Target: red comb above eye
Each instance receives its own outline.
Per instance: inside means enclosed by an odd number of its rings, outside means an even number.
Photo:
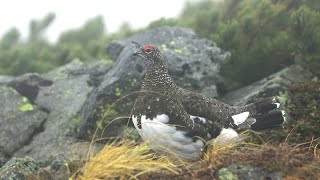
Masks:
[[[155,48],[153,46],[149,45],[145,46],[142,48],[146,51],[147,50],[153,50]]]

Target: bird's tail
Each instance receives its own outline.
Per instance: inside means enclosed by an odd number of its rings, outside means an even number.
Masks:
[[[260,130],[282,126],[285,121],[285,113],[284,111],[279,109],[280,105],[279,101],[274,97],[269,97],[241,107],[237,108],[235,115],[232,116],[234,122],[239,128],[244,129]]]

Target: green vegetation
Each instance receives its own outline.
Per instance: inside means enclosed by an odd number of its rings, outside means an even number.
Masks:
[[[319,1],[313,0],[285,0],[281,1],[275,0],[225,0],[221,2],[216,2],[208,0],[204,0],[199,2],[187,4],[178,20],[176,25],[190,27],[194,29],[200,36],[208,38],[216,42],[219,46],[232,53],[231,61],[223,67],[223,73],[230,81],[238,82],[240,86],[245,85],[262,78],[279,70],[293,63],[300,63],[319,75],[320,59],[320,12],[319,14],[320,5]],[[163,24],[169,23],[166,21],[162,20]]]
[[[22,40],[19,30],[15,28],[11,29],[4,34],[0,41],[0,74],[17,75],[29,72],[35,72],[44,73],[60,65],[67,63],[76,58],[78,58],[83,61],[99,59],[106,59],[107,55],[105,49],[106,38],[105,31],[105,26],[102,17],[98,16],[92,19],[89,19],[82,27],[62,33],[57,43],[53,44],[49,42],[44,36],[45,31],[48,29],[55,19],[55,15],[51,13],[39,20],[32,20],[29,25],[30,32],[26,40]]]
[[[20,110],[24,112],[28,111],[32,111],[33,109],[32,103],[31,105],[30,103],[26,97],[23,97],[22,100],[22,104],[23,104],[20,108]]]

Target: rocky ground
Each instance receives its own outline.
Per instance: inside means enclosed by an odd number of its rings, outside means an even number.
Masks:
[[[143,64],[133,56],[134,47],[131,41],[135,41],[141,44],[153,44],[161,48],[169,66],[169,73],[177,84],[185,88],[202,93],[208,96],[217,98],[234,105],[242,105],[253,101],[259,98],[277,95],[285,95],[290,85],[313,78],[312,74],[300,67],[293,65],[248,86],[229,92],[225,91],[225,82],[220,73],[221,66],[229,60],[230,53],[222,50],[213,42],[205,39],[201,39],[190,29],[163,27],[153,30],[139,33],[127,39],[110,43],[106,49],[115,62],[112,64],[101,61],[85,63],[75,60],[46,74],[37,74],[31,73],[16,77],[0,76],[0,179],[28,179],[32,178],[49,179],[65,179],[71,176],[74,171],[68,164],[77,164],[86,158],[92,137],[124,137],[138,140],[138,136],[127,117],[130,113],[131,108],[142,80],[144,69]],[[227,179],[231,175],[243,177],[281,179],[286,173],[279,171],[271,173],[253,165],[229,164],[227,166],[204,171],[202,178],[213,176]],[[101,149],[106,141],[100,141],[94,144],[97,150]],[[159,178],[159,175],[149,175]],[[185,173],[189,178],[191,174]],[[179,179],[178,175],[173,177]]]

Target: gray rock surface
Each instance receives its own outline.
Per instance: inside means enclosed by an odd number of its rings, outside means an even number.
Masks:
[[[78,129],[80,120],[79,113],[92,89],[100,83],[104,74],[110,69],[112,64],[102,61],[83,63],[78,60],[74,60],[68,64],[63,66],[43,75],[32,73],[25,74],[17,77],[1,76],[0,89],[0,165],[2,165],[12,157],[22,157],[29,156],[39,162],[44,163],[49,162],[58,155],[63,155],[67,161],[73,157],[78,158],[85,156],[89,148],[85,142],[77,142],[75,135]]]
[[[6,85],[7,84],[15,78],[11,76],[8,76],[0,75],[0,85]]]
[[[46,121],[43,125],[43,131],[35,135],[30,143],[17,151],[13,156],[20,157],[27,155],[39,162],[45,162],[60,154],[64,154],[67,159],[69,158],[70,150],[69,146],[75,142],[74,133],[76,132],[79,125],[79,117],[77,116],[81,109],[86,99],[92,88],[88,83],[90,79],[88,72],[74,75],[73,73],[78,71],[83,68],[83,64],[79,61],[74,61],[66,65],[50,72],[43,76],[47,79],[51,80],[53,83],[49,86],[41,88],[37,97],[34,102],[48,112],[48,117]]]
[[[39,89],[42,87],[50,86],[53,82],[50,80],[46,79],[42,77],[38,74],[34,73],[29,73],[16,77],[7,84],[8,86],[12,87],[22,95],[26,97],[32,102],[34,102],[34,101],[37,96],[39,92]]]
[[[111,43],[108,48],[111,57],[116,58],[115,63],[111,70],[105,75],[101,84],[93,90],[86,102],[81,115],[81,124],[79,134],[80,139],[90,137],[97,127],[104,130],[104,136],[117,136],[122,130],[121,126],[125,126],[128,121],[116,121],[110,124],[110,121],[117,116],[129,116],[135,97],[132,95],[124,99],[111,108],[110,107],[113,102],[127,94],[139,90],[140,85],[144,74],[144,66],[141,60],[133,56],[135,46],[130,42],[135,41],[143,45],[150,44],[158,46],[164,54],[168,64],[170,74],[176,83],[181,86],[188,89],[200,92],[206,92],[207,95],[214,96],[218,96],[219,91],[223,85],[223,80],[219,73],[221,64],[225,63],[231,54],[224,52],[214,43],[210,41],[198,38],[192,30],[188,29],[169,27],[164,27],[139,33],[125,40]],[[210,87],[210,89],[203,89],[203,87]],[[106,129],[106,124],[109,124]]]
[[[228,93],[222,97],[223,101],[233,105],[244,105],[254,101],[260,98],[280,95],[281,93],[285,93],[288,86],[294,83],[303,81],[312,78],[312,74],[299,66],[293,65],[282,70],[263,79],[245,87],[236,90]]]
[[[28,157],[24,157],[26,158],[13,158],[9,161],[1,168],[0,169],[0,179],[3,180],[21,180],[40,179],[44,179],[49,180],[53,178],[49,175],[49,173],[42,169],[40,167],[39,163],[35,162],[34,160]]]
[[[0,169],[5,163],[6,162],[9,160],[10,156],[10,155],[5,152],[4,153],[4,148],[2,147],[0,147]]]
[[[43,130],[43,125],[46,121],[48,114],[36,105],[32,105],[29,100],[25,97],[20,95],[16,90],[10,87],[0,86],[0,148],[0,152],[2,152],[3,156],[11,156],[13,153],[26,144],[28,144],[33,136]]]

